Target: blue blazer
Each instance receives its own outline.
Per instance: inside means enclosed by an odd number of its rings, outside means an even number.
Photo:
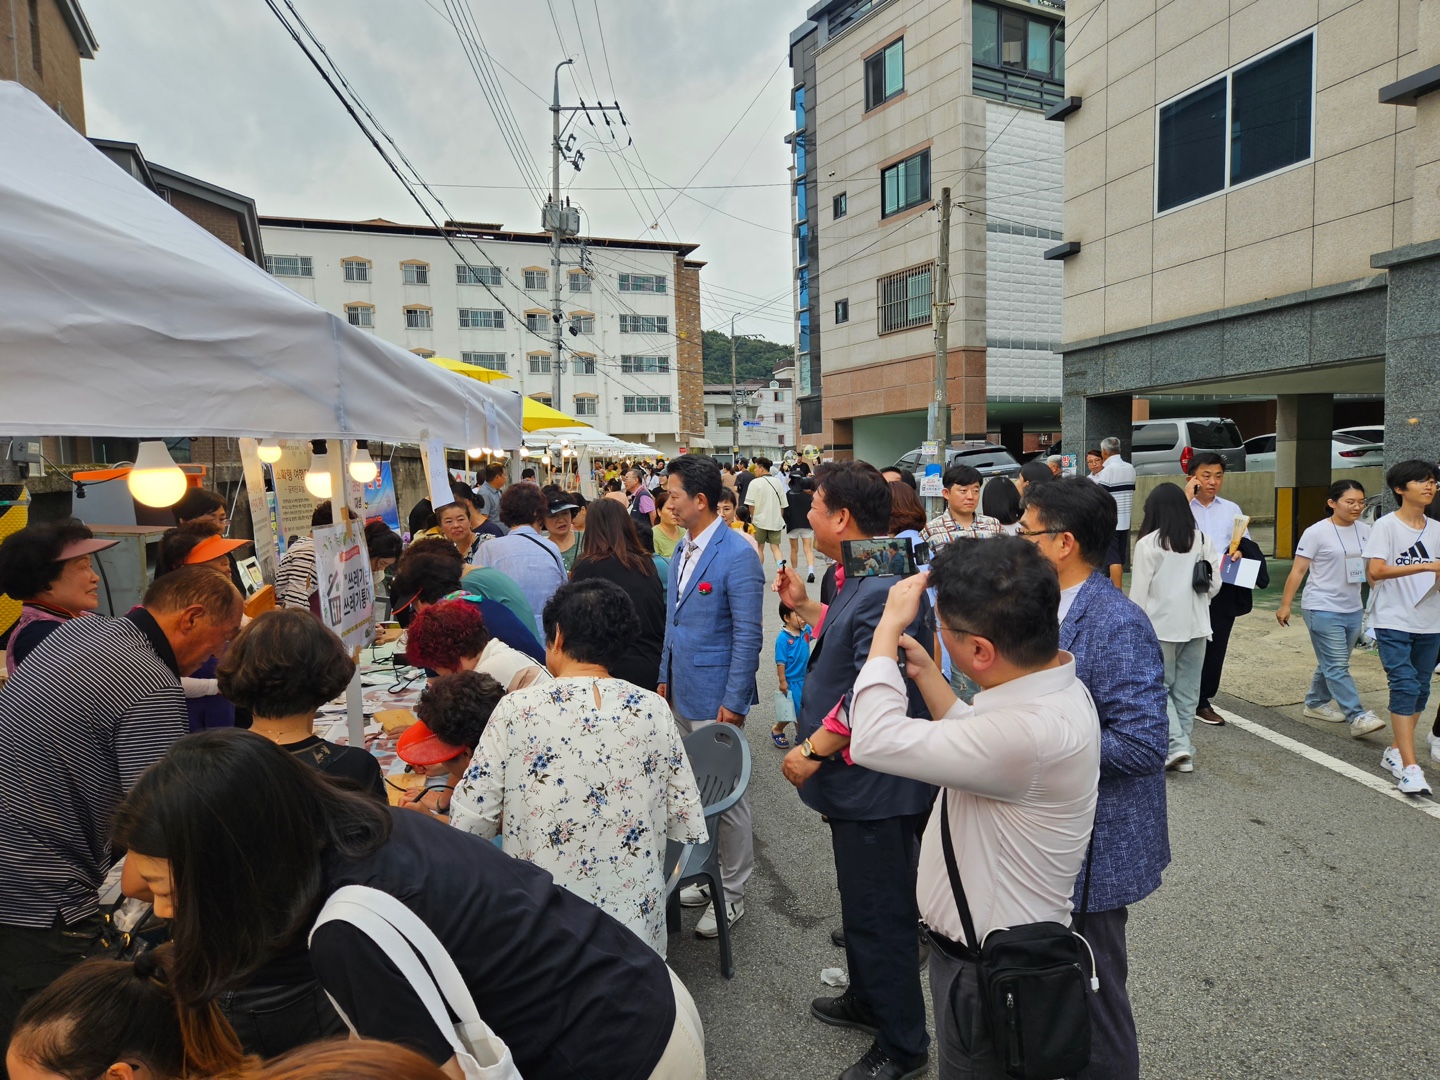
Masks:
[[[743,716],[757,700],[756,678],[762,641],[762,612],[764,601],[764,572],[755,553],[743,537],[722,523],[699,557],[682,595],[677,585],[682,561],[678,546],[670,565],[665,639],[660,662],[660,681],[667,684],[674,712],[692,721],[715,719],[721,705]],[[710,587],[708,593],[700,590],[702,582]]]
[[[826,715],[851,691],[861,669],[868,659],[873,636],[895,579],[867,577],[847,580],[829,605],[811,651],[797,722],[798,738],[808,738],[820,727]],[[803,803],[820,813],[836,819],[867,821],[928,812],[937,789],[920,781],[875,771],[837,759],[826,760],[799,790]],[[929,603],[922,600],[922,610],[907,631],[928,650],[932,644],[932,635],[923,622]],[[908,685],[909,715],[930,719],[922,698],[912,683]]]
[[[1082,584],[1060,629],[1060,647],[1075,656],[1077,676],[1092,694],[1101,724],[1101,758],[1088,909],[1103,912],[1135,903],[1160,886],[1162,870],[1170,863],[1165,777],[1169,730],[1162,651],[1146,613],[1114,586],[1107,575],[1097,570]],[[1087,872],[1084,868],[1077,877],[1073,902],[1078,912]]]

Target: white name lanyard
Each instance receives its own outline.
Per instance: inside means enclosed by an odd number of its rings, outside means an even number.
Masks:
[[[1365,580],[1365,561],[1359,551],[1353,556],[1348,553],[1338,529],[1332,518],[1332,526],[1337,538],[1337,542],[1341,548],[1345,571],[1346,584],[1363,584]],[[1358,544],[1358,528],[1352,524],[1351,529],[1355,531]]]

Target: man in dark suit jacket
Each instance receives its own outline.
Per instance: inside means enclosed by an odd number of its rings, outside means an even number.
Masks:
[[[838,590],[827,607],[808,597],[802,577],[789,567],[777,574],[776,591],[816,629],[796,727],[803,742],[786,756],[783,770],[808,806],[826,816],[831,831],[851,984],[844,994],[814,1000],[811,1014],[824,1022],[873,1034],[877,1039],[865,1056],[842,1075],[842,1080],[877,1077],[893,1080],[915,1075],[929,1062],[925,1007],[916,957],[918,910],[914,891],[918,830],[929,811],[937,789],[921,782],[868,770],[843,759],[849,736],[842,717],[826,719],[849,693],[870,652],[871,641],[895,578],[860,577],[848,580],[837,574]],[[818,550],[839,562],[844,541],[883,535],[888,527],[891,495],[883,476],[867,463],[848,461],[819,467],[809,520]],[[923,610],[908,631],[929,650],[932,641]],[[910,686],[910,715],[929,717],[919,693]]]
[[[1092,1003],[1093,1042],[1090,1063],[1080,1075],[1083,1080],[1137,1080],[1139,1073],[1137,1037],[1126,985],[1128,963],[1125,936],[1128,907],[1160,887],[1161,873],[1170,861],[1164,771],[1169,732],[1162,652],[1146,613],[1113,585],[1103,566],[1116,526],[1115,504],[1106,491],[1084,478],[1071,478],[1027,488],[1020,534],[1035,542],[1056,568],[1062,589],[1060,647],[1075,656],[1077,676],[1092,694],[1101,723],[1101,769],[1091,858],[1077,879],[1074,903],[1077,913],[1088,897],[1088,913],[1084,933],[1095,953],[1101,989]]]

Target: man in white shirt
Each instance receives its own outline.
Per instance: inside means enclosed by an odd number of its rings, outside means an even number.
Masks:
[[[1189,463],[1189,480],[1186,485],[1186,493],[1198,528],[1208,536],[1216,550],[1224,555],[1231,550],[1234,522],[1245,515],[1237,504],[1219,495],[1224,480],[1225,464],[1222,456],[1213,452],[1194,453]],[[1237,615],[1251,610],[1247,605],[1242,612],[1236,608],[1237,592],[1250,592],[1226,585],[1211,600],[1211,638],[1207,645],[1202,671],[1200,696],[1195,718],[1213,726],[1221,726],[1226,721],[1212,706],[1211,699],[1218,692],[1230,635]],[[1248,529],[1243,535],[1249,537]]]
[[[754,465],[754,475],[745,492],[744,501],[752,510],[751,523],[755,530],[755,536],[763,564],[767,548],[773,548],[776,565],[782,560],[781,543],[785,533],[784,509],[789,505],[784,482],[770,472],[773,462],[766,457],[756,457]]]
[[[975,965],[953,955],[978,943],[966,941],[940,840],[942,814],[949,819],[959,871],[979,940],[991,929],[1045,921],[1069,924],[1073,891],[1094,823],[1100,758],[1100,728],[1094,703],[1076,676],[1073,657],[1059,651],[1059,585],[1054,570],[1035,546],[1011,537],[980,545],[952,545],[937,556],[929,571],[894,585],[855,688],[851,720],[853,758],[861,766],[944,786],[942,809],[931,814],[922,844],[917,889],[920,911],[936,945],[930,955],[930,974],[941,1075],[1000,1080],[1007,1076],[988,1037]],[[927,583],[936,588],[938,624],[950,655],[982,689],[972,707],[957,699],[925,649],[903,632],[918,612]],[[906,676],[914,681],[938,723],[908,716],[904,680],[894,660],[903,650]]]
[[[1117,519],[1115,537],[1108,555],[1108,572],[1115,587],[1121,588],[1123,572],[1129,561],[1129,540],[1136,479],[1136,468],[1121,457],[1121,440],[1112,436],[1101,440],[1102,469],[1092,479],[1110,493],[1116,503]]]

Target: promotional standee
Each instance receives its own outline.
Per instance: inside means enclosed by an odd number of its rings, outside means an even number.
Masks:
[[[322,526],[314,529],[317,583],[322,621],[339,636],[349,649],[354,650],[371,643],[374,636],[374,588],[362,523],[347,522],[342,525]]]

